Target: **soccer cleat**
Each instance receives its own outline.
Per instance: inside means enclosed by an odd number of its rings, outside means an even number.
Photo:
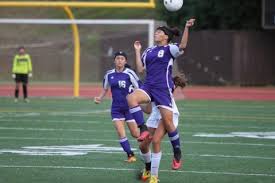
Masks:
[[[150,177],[151,176],[150,171],[148,171],[145,169],[144,168],[142,172],[141,179],[142,181],[146,182]]]
[[[150,134],[148,130],[141,132],[140,136],[136,139],[140,142],[141,142],[145,140],[146,138],[150,136]]]
[[[179,160],[173,159],[172,164],[172,168],[173,170],[177,170],[181,168],[182,162],[183,161]]]
[[[129,163],[132,163],[137,161],[136,157],[133,155],[128,156],[128,159],[126,160],[125,161]]]
[[[149,183],[158,183],[159,181],[158,177],[156,176],[151,176],[150,179]]]
[[[14,100],[14,103],[18,103],[18,99],[16,97]]]
[[[30,100],[26,98],[24,99],[25,103],[29,103],[30,101]]]

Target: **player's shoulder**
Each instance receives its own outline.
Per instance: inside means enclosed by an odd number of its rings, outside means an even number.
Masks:
[[[106,74],[113,73],[115,72],[115,69],[110,69],[112,70],[108,70],[107,69]]]
[[[124,71],[124,73],[135,73],[132,69],[128,68],[127,67]]]
[[[179,48],[179,43],[170,43],[167,45],[171,48]]]
[[[179,46],[179,43],[171,43],[167,46],[169,46],[169,50],[172,56],[175,58],[183,54],[184,52],[184,50],[181,50]]]
[[[111,69],[111,70],[106,71],[105,76],[108,76],[110,74],[115,73],[115,69]]]
[[[146,53],[158,47],[156,45],[152,45],[154,46],[151,46],[146,49],[145,49],[144,53]]]
[[[138,77],[134,70],[130,69],[131,68],[126,68],[124,71],[124,73],[130,76],[132,76],[136,79],[138,79]]]

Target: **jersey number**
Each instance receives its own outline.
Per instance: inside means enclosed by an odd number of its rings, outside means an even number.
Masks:
[[[158,57],[161,58],[164,56],[164,50],[160,50],[158,53]]]
[[[126,88],[126,81],[118,81],[119,87],[120,88]]]
[[[129,91],[127,92],[132,93],[134,90],[134,86],[132,85],[129,86]]]

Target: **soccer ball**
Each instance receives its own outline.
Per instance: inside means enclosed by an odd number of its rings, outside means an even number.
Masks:
[[[168,11],[173,11],[171,12],[178,11],[180,8],[181,10],[181,8],[183,4],[183,0],[164,0],[164,5]]]

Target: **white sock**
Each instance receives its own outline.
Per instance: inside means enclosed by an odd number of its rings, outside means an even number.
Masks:
[[[151,171],[151,175],[156,176],[158,176],[158,174],[160,163],[161,158],[162,154],[161,152],[157,153],[152,153]]]
[[[145,163],[150,163],[151,161],[151,151],[148,151],[150,152],[143,154],[140,150],[140,154]]]

